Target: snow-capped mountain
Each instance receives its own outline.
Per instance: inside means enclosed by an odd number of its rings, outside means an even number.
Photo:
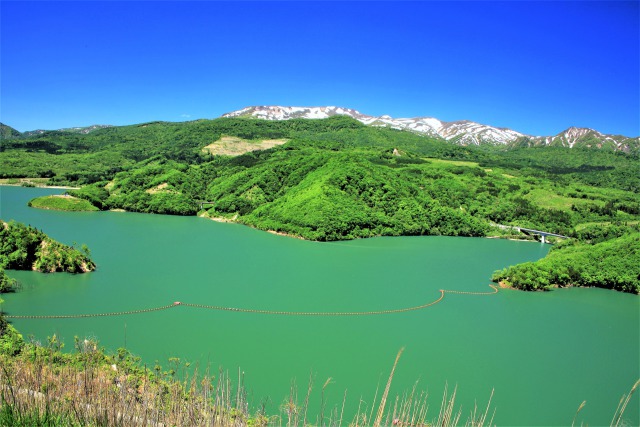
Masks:
[[[387,115],[377,117],[363,114],[353,109],[332,106],[320,107],[294,107],[272,106],[253,106],[222,115],[225,117],[253,117],[268,120],[285,120],[295,118],[326,118],[336,115],[347,115],[367,125],[376,126],[384,126],[396,129],[410,131],[431,136],[438,137],[464,145],[478,145],[482,143],[499,144],[508,144],[526,135],[508,129],[498,128],[467,121],[444,122],[432,117],[402,118],[393,118]]]
[[[632,138],[620,135],[608,135],[589,128],[570,127],[566,130],[554,136],[540,137],[524,137],[517,141],[514,145],[525,146],[538,146],[545,145],[569,147],[598,148],[607,148],[627,152],[637,150],[640,145],[640,137]]]
[[[362,121],[361,118],[369,117],[362,114],[355,110],[351,109],[331,106],[319,107],[302,107],[280,106],[251,106],[240,110],[225,114],[221,117],[253,117],[268,120],[285,120],[298,118],[313,119],[322,119],[337,115],[347,115]]]
[[[614,135],[606,135],[592,129],[571,127],[555,136],[541,137],[526,135],[510,129],[493,127],[465,120],[460,121],[446,122],[430,117],[402,118],[393,118],[387,115],[377,117],[363,114],[353,109],[332,106],[318,107],[263,106],[253,106],[222,115],[224,117],[253,117],[268,120],[285,120],[297,118],[316,119],[327,118],[336,115],[347,115],[367,125],[376,126],[384,126],[401,130],[405,130],[440,138],[462,145],[478,145],[483,144],[528,146],[555,145],[572,147],[576,146],[597,148],[610,147],[617,150],[627,151],[636,150],[640,145],[640,137],[632,138]]]

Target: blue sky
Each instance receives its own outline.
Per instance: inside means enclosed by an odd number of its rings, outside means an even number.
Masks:
[[[128,1],[0,2],[0,121],[21,131],[101,124],[125,125],[155,120],[180,121],[214,117],[250,105],[340,106],[354,108],[366,114],[399,117],[431,116],[447,121],[466,119],[535,135],[553,135],[571,126],[591,127],[602,132],[640,136],[640,2],[340,2],[214,2]]]

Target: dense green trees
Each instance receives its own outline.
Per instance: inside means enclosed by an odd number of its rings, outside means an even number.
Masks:
[[[211,210],[213,214],[228,215],[234,213],[234,207],[243,206],[244,211],[236,210],[241,216],[240,221],[259,228],[276,230],[316,240],[334,240],[383,235],[405,235],[438,234],[478,236],[486,233],[488,224],[470,215],[453,202],[451,206],[433,198],[429,193],[429,189],[413,176],[414,172],[373,163],[368,157],[355,153],[327,153],[317,158],[311,153],[293,153],[289,150],[287,161],[277,160],[277,166],[287,165],[293,169],[298,162],[304,164],[303,171],[293,176],[285,173],[279,176],[287,167],[277,169],[271,160],[259,166],[263,173],[258,175],[241,172],[232,175],[235,191],[229,197],[229,191],[220,185],[214,185],[209,192],[210,199],[224,202],[215,204]]]
[[[32,227],[12,221],[6,223],[0,220],[0,267],[4,269],[31,270],[46,272],[52,272],[61,271],[75,273],[91,271],[95,269],[95,265],[88,255],[52,239],[42,232]]]
[[[4,270],[4,267],[0,266],[0,293],[4,293],[13,292],[16,288],[17,284],[16,280],[9,277]]]
[[[437,234],[474,236],[487,234],[491,222],[541,229],[569,235],[579,223],[640,220],[640,196],[623,188],[634,188],[634,171],[639,162],[634,157],[590,150],[547,148],[506,150],[484,147],[462,147],[407,132],[365,126],[347,117],[334,117],[326,120],[295,120],[276,122],[248,119],[219,119],[177,124],[160,122],[97,130],[88,135],[48,133],[18,141],[9,153],[19,156],[20,145],[29,141],[56,145],[59,154],[44,153],[46,147],[29,154],[55,157],[66,169],[62,174],[55,172],[54,182],[92,183],[70,194],[87,200],[100,209],[123,209],[136,212],[195,215],[199,208],[199,199],[214,203],[207,206],[210,215],[228,218],[263,229],[272,229],[313,239],[328,240],[387,235]],[[201,149],[223,135],[231,135],[251,140],[263,138],[286,138],[290,141],[278,147],[233,157],[211,156]],[[84,171],[84,160],[104,154],[103,165]],[[73,138],[86,138],[83,148],[72,142]],[[28,164],[17,169],[28,170]]]
[[[266,121],[246,118],[203,120],[185,123],[156,122],[97,130],[85,135],[68,132],[47,132],[29,137],[17,136],[8,139],[0,156],[3,176],[51,176],[51,182],[84,185],[70,194],[84,199],[100,209],[122,209],[138,212],[193,215],[200,209],[198,201],[212,202],[206,206],[207,215],[226,218],[262,229],[273,230],[315,240],[336,240],[385,235],[435,235],[478,236],[503,233],[491,223],[514,225],[568,235],[593,243],[626,233],[613,227],[603,231],[602,224],[637,223],[640,219],[640,162],[637,156],[604,150],[552,147],[506,149],[502,147],[464,147],[404,131],[366,126],[348,117],[338,116],[323,120]],[[289,141],[282,146],[235,156],[213,156],[203,148],[224,136],[232,136],[251,141],[277,138]],[[530,283],[532,288],[546,287],[547,282]]]
[[[404,234],[486,235],[490,222],[536,228],[568,235],[577,224],[590,221],[633,220],[639,217],[633,208],[639,199],[637,195],[627,192],[598,191],[584,185],[558,186],[546,179],[517,176],[469,162],[431,160],[406,152],[399,156],[389,156],[388,150],[360,149],[327,150],[292,141],[280,147],[234,157],[215,157],[211,161],[190,165],[157,157],[139,163],[136,169],[119,173],[109,182],[103,181],[70,193],[88,200],[101,209],[119,208],[132,211],[192,215],[198,211],[198,199],[214,202],[207,206],[211,215],[230,218],[259,228],[275,230],[321,240]],[[546,203],[547,195],[559,204]]]
[[[203,192],[203,188],[198,182],[196,172],[190,175],[186,173],[190,168],[186,165],[170,160],[154,158],[140,164],[138,168],[128,172],[119,173],[112,182],[108,184],[104,181],[69,192],[73,196],[85,199],[100,209],[123,209],[135,212],[186,215],[194,215],[198,209],[199,194]]]
[[[546,257],[538,261],[519,264],[494,273],[493,280],[497,282],[503,282],[511,286],[525,290],[547,290],[553,286],[591,286],[607,288],[632,293],[640,293],[640,232],[635,231],[619,237],[593,244],[574,241],[564,245],[560,245],[549,253]]]
[[[461,147],[444,141],[394,129],[369,127],[345,116],[336,116],[323,120],[311,120],[267,121],[244,118],[224,118],[181,123],[153,122],[136,125],[105,128],[82,134],[66,131],[49,131],[29,136],[21,136],[4,127],[12,137],[4,140],[0,160],[3,165],[0,177],[51,177],[55,183],[83,184],[112,179],[117,172],[130,169],[136,163],[158,155],[185,164],[197,164],[211,159],[201,149],[226,134],[251,140],[281,138],[291,139],[291,146],[304,146],[327,150],[364,149],[398,149],[428,157],[474,161],[486,168],[500,168],[523,171],[527,174],[558,181],[579,182],[589,185],[618,188],[633,191],[640,190],[640,163],[637,156],[606,150],[552,147],[506,149],[502,147]]]

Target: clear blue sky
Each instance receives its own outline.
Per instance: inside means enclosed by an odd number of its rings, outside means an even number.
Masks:
[[[155,120],[177,121],[210,118],[251,105],[341,106],[354,108],[366,114],[399,117],[431,116],[447,121],[466,119],[535,135],[553,135],[571,126],[591,127],[602,132],[640,136],[640,2],[254,2],[131,2],[105,1],[39,2],[2,0],[1,7],[0,121],[21,131],[101,124],[123,125]]]

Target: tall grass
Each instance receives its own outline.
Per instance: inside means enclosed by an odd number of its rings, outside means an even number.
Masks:
[[[227,371],[219,370],[213,375],[208,367],[202,371],[197,367],[193,368],[175,358],[169,359],[170,369],[164,373],[159,365],[152,368],[139,366],[138,361],[123,350],[112,356],[106,355],[92,340],[76,341],[76,352],[72,354],[61,352],[62,346],[54,336],[46,347],[33,343],[25,345],[17,356],[0,355],[0,426],[130,426],[134,425],[157,426],[306,426],[310,425],[333,426],[349,425],[358,426],[420,426],[433,425],[427,419],[427,393],[417,391],[416,385],[410,392],[390,398],[389,394],[394,372],[403,350],[398,353],[384,391],[379,402],[376,394],[370,408],[363,407],[350,423],[344,419],[344,410],[347,400],[346,390],[341,405],[328,408],[324,389],[332,382],[330,377],[319,387],[320,397],[319,414],[309,416],[314,384],[312,374],[303,393],[299,394],[296,383],[292,382],[288,399],[280,406],[277,414],[267,415],[264,408],[252,413],[248,402],[243,373],[239,370],[234,381]],[[456,392],[449,398],[437,418],[442,426],[456,425],[459,415],[451,417]],[[473,417],[471,424],[480,426]]]
[[[140,366],[138,360],[123,350],[114,355],[106,355],[93,340],[76,341],[76,353],[62,353],[60,344],[53,338],[46,347],[28,343],[17,356],[0,355],[0,426],[201,426],[258,427],[263,426],[294,427],[315,425],[322,426],[432,426],[447,427],[461,425],[480,427],[493,425],[495,410],[491,410],[492,392],[486,405],[480,408],[476,405],[462,422],[462,408],[456,404],[457,386],[451,390],[446,386],[437,412],[430,415],[428,393],[418,390],[418,382],[409,390],[391,397],[390,392],[395,370],[402,354],[401,349],[394,362],[384,390],[379,397],[377,390],[369,406],[361,398],[357,413],[351,421],[344,419],[344,410],[347,399],[346,390],[341,404],[328,408],[324,391],[331,381],[331,377],[321,384],[319,414],[310,416],[314,385],[313,374],[301,394],[294,380],[291,384],[289,396],[274,414],[266,414],[264,407],[252,412],[247,397],[243,373],[239,370],[236,377],[221,369],[212,374],[208,368],[191,367],[177,359],[170,359],[170,370],[165,372],[158,366],[151,368]],[[630,393],[622,398],[611,425],[621,426],[623,414],[640,382],[635,384]]]

